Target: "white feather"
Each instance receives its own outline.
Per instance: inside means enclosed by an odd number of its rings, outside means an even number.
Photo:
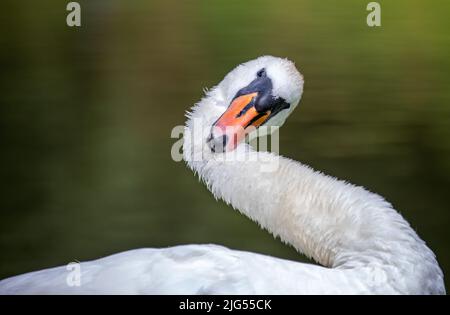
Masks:
[[[196,105],[188,115],[184,143],[184,157],[190,168],[200,176],[212,193],[255,221],[274,235],[316,261],[323,266],[305,264],[252,253],[233,250],[214,245],[190,245],[161,249],[138,249],[81,264],[81,286],[69,287],[66,282],[67,270],[63,267],[44,270],[7,279],[0,282],[0,294],[42,293],[73,294],[117,293],[122,294],[367,294],[445,294],[443,275],[433,253],[392,206],[381,197],[364,189],[322,174],[300,163],[271,153],[254,151],[245,143],[238,146],[235,151],[221,154],[212,153],[205,144],[207,133],[213,123],[224,111],[237,91],[251,81],[259,69],[265,68],[273,83],[274,95],[282,97],[293,105],[270,123],[280,126],[299,101],[303,90],[303,79],[291,62],[285,59],[265,56],[239,66],[227,75],[219,85],[208,91],[206,97]],[[261,167],[271,163],[276,171],[262,172]],[[200,123],[202,130],[195,130],[196,123]]]

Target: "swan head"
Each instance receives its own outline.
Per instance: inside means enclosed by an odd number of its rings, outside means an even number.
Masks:
[[[286,59],[270,56],[263,56],[240,65],[230,72],[217,87],[222,96],[220,104],[222,108],[222,115],[213,123],[207,142],[212,152],[221,152],[234,150],[240,142],[242,142],[246,135],[255,135],[257,130],[264,126],[268,127],[281,126],[299,103],[303,90],[303,77],[296,68],[293,62]],[[270,133],[273,128],[264,128],[264,132],[258,132],[258,135]]]

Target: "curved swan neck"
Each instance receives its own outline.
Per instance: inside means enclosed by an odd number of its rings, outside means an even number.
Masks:
[[[301,163],[266,152],[257,152],[252,150],[245,144],[239,145],[235,154],[247,154],[246,160],[223,160],[224,154],[212,154],[202,143],[206,136],[193,135],[192,124],[195,119],[200,119],[206,129],[220,114],[221,107],[215,106],[215,100],[206,97],[194,108],[187,123],[185,132],[184,155],[190,167],[200,176],[214,196],[221,199],[252,219],[276,236],[295,247],[299,251],[325,266],[341,268],[354,268],[374,265],[403,270],[413,267],[418,276],[437,277],[442,279],[442,274],[433,254],[402,217],[383,198],[364,189],[322,174]],[[277,163],[273,172],[261,172],[261,163]],[[190,161],[195,154],[203,155],[202,160]]]

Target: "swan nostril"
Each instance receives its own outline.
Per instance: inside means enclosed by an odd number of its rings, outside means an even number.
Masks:
[[[225,152],[225,150],[228,140],[228,136],[224,134],[224,135],[219,136],[215,137],[214,138],[212,134],[210,134],[207,139],[207,143],[210,148],[212,152]]]

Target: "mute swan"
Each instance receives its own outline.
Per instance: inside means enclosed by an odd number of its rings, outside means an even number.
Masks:
[[[223,200],[299,251],[317,261],[321,266],[301,263],[248,252],[238,251],[215,245],[189,245],[160,249],[137,249],[81,264],[80,286],[68,286],[66,280],[69,271],[64,266],[20,275],[0,282],[0,294],[40,293],[73,294],[109,293],[148,294],[333,294],[445,294],[442,272],[432,252],[402,217],[381,197],[364,189],[315,171],[306,165],[271,153],[254,151],[243,139],[252,126],[281,126],[300,100],[303,89],[303,78],[291,61],[271,56],[264,56],[240,65],[232,71],[197,104],[188,115],[185,131],[183,153],[188,165],[206,184],[214,196]],[[273,171],[261,172],[262,160],[278,165]],[[196,120],[209,131],[205,133],[193,131]],[[234,159],[223,158],[235,153]]]

